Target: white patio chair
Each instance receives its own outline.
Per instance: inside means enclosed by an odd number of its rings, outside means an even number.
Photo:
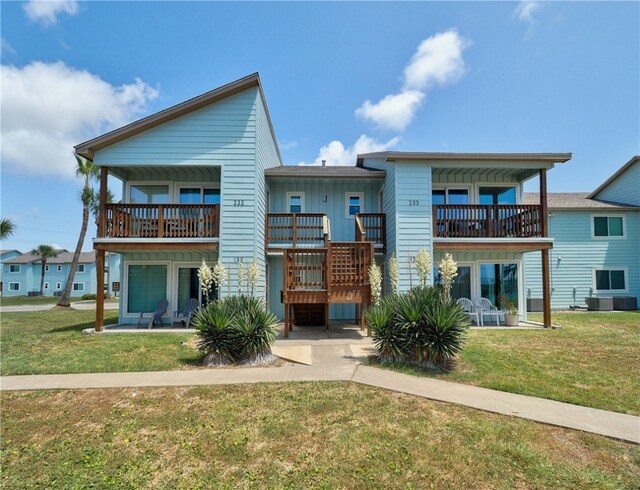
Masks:
[[[479,313],[481,317],[487,316],[492,317],[493,315],[496,319],[496,324],[500,327],[500,318],[502,317],[504,321],[504,311],[497,309],[488,298],[482,297],[476,304]],[[482,318],[482,323],[484,326],[484,321]]]
[[[467,298],[460,298],[456,301],[468,315],[471,322],[475,318],[476,325],[481,327],[482,323],[482,317],[478,313],[478,312],[474,310],[473,304],[471,300]]]

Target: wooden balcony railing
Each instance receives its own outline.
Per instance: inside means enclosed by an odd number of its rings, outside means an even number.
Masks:
[[[360,242],[374,242],[375,253],[386,253],[386,215],[383,213],[360,213],[355,216],[355,241]]]
[[[105,216],[102,221],[102,231],[100,238],[210,238],[219,237],[220,205],[201,204],[120,204],[105,204],[104,209]]]
[[[329,223],[326,215],[319,213],[267,213],[266,222],[266,244],[267,248],[276,248],[280,246],[284,248],[304,246],[325,246],[330,237]]]
[[[540,205],[526,205],[516,204],[514,205],[433,205],[434,229],[434,237],[459,238],[518,238],[543,237],[543,213]]]

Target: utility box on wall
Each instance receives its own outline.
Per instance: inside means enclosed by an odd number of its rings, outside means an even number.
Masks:
[[[528,312],[542,312],[543,310],[543,299],[541,298],[527,298],[526,303]]]

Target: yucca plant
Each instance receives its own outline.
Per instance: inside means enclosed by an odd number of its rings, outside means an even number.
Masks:
[[[199,309],[195,314],[192,321],[192,325],[197,329],[200,339],[198,343],[198,348],[202,350],[207,354],[204,362],[207,365],[223,365],[233,363],[236,357],[236,353],[234,348],[233,325],[233,313],[223,301],[216,301],[205,306]]]
[[[237,361],[244,363],[253,365],[271,363],[275,358],[271,351],[271,347],[276,337],[278,319],[273,313],[265,308],[261,301],[255,298],[249,298],[246,304],[246,308],[235,317],[234,322],[234,330],[233,334],[234,340],[237,350]]]
[[[365,319],[371,330],[374,344],[378,352],[378,359],[383,362],[393,362],[405,360],[409,351],[406,330],[399,325],[395,320],[395,297],[388,297],[383,299],[376,305],[368,309],[365,313]]]
[[[463,347],[467,330],[470,325],[468,316],[454,299],[447,301],[438,301],[432,304],[425,312],[425,317],[427,325],[422,345],[425,355],[423,360],[438,368],[446,368],[447,364]]]

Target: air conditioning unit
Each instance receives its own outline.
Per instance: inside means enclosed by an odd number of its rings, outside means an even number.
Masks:
[[[638,305],[637,298],[632,296],[622,296],[618,297],[613,297],[613,310],[633,311],[638,310]]]
[[[586,297],[585,300],[588,310],[597,311],[613,311],[613,297]]]

